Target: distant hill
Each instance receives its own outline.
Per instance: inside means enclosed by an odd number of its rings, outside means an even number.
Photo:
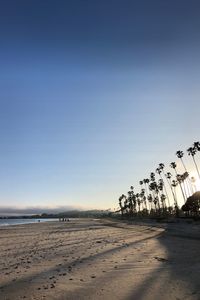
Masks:
[[[13,219],[14,218],[98,218],[107,216],[111,215],[111,211],[109,210],[85,210],[87,211],[79,210],[69,210],[71,211],[62,212],[54,214],[52,213],[45,213],[31,215],[5,216],[0,217],[0,219],[5,218]]]

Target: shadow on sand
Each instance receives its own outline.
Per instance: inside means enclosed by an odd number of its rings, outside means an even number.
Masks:
[[[100,261],[106,256],[112,257],[112,255],[130,255],[127,253],[135,253],[131,261],[124,263],[119,262],[119,268],[108,271],[108,273],[99,273],[97,269],[98,276],[91,281],[78,284],[74,282],[72,291],[67,290],[67,283],[59,293],[49,299],[63,300],[71,299],[92,300],[101,299],[108,300],[112,299],[135,300],[199,300],[200,298],[200,238],[193,236],[193,230],[189,233],[187,224],[187,232],[179,224],[171,225],[164,225],[165,231],[154,230],[152,226],[145,226],[137,231],[137,225],[133,229],[133,234],[136,238],[135,242],[130,242],[127,249],[124,245],[105,250],[100,253],[85,257],[81,265],[82,270],[87,270],[89,261],[94,265]],[[58,267],[54,267],[24,278],[19,279],[14,282],[9,282],[2,288],[6,289],[19,290],[24,281],[27,282],[37,280],[37,277],[48,277],[48,274],[53,274],[57,272]],[[68,269],[72,263],[63,263],[61,269]],[[80,258],[72,262],[79,265]],[[141,263],[136,263],[136,257]],[[123,228],[125,233],[128,228]],[[140,245],[144,244],[143,249]],[[107,291],[103,290],[106,286]],[[140,246],[140,250],[136,248]]]
[[[183,226],[180,224],[170,224],[165,226],[165,231],[157,237],[159,243],[166,253],[165,257],[156,257],[160,262],[160,266],[147,277],[144,279],[136,290],[132,291],[126,299],[129,300],[138,299],[136,300],[159,299],[181,300],[183,299],[187,300],[191,299],[196,300],[200,300],[200,228],[196,228],[197,230],[195,236],[193,228],[187,225]]]

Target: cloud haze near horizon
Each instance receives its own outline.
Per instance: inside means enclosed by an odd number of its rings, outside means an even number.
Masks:
[[[49,214],[55,214],[63,212],[71,211],[76,210],[86,210],[86,208],[84,208],[76,206],[68,206],[46,207],[25,207],[21,208],[17,207],[12,207],[0,206],[0,216],[25,215],[30,215],[46,213]]]

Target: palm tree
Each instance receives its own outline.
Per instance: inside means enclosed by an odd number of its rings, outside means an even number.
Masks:
[[[137,192],[135,196],[136,198],[136,204],[137,202],[139,213],[140,211],[140,204],[141,206],[140,194],[138,193]]]
[[[163,163],[159,163],[159,169],[163,172],[165,165]]]
[[[151,194],[149,193],[147,198],[149,203],[150,209],[150,213],[152,210],[152,206],[153,198]]]
[[[165,199],[166,201],[166,197],[163,193],[163,190],[164,186],[163,179],[159,179],[158,182],[157,186],[158,190],[158,196],[162,205],[163,213],[165,208],[166,208],[166,204]]]
[[[180,159],[182,164],[185,171],[185,172],[189,173],[188,172],[185,165],[183,160],[184,152],[180,150],[179,149],[176,153],[176,156]],[[192,194],[192,188],[191,183],[186,177],[186,183],[188,191],[188,196]]]
[[[158,169],[157,167],[156,172],[159,174],[161,181],[162,179],[163,185],[165,192],[168,202],[168,206],[170,207],[170,203],[169,198],[165,184],[163,179],[161,175],[161,173],[162,173],[164,168],[164,164],[162,163],[160,163]]]
[[[166,198],[167,197],[163,194],[162,193],[160,197],[163,209],[163,211],[166,206],[165,202]]]
[[[157,184],[156,181],[152,181],[149,186],[149,189],[153,192],[154,198],[154,200],[157,200],[155,201],[153,201],[155,205],[155,208],[157,208],[157,204],[158,204],[158,208],[160,212],[160,204],[158,194],[159,196],[159,189]]]
[[[140,180],[139,183],[142,187],[143,184],[143,180]]]
[[[198,167],[196,161],[194,157],[197,151],[197,147],[191,147],[187,149],[188,155],[191,155],[197,171],[199,179],[200,179],[200,175]]]
[[[127,216],[129,212],[128,210],[129,206],[128,205],[128,198],[124,195],[123,194],[124,202],[124,209]]]
[[[175,200],[174,203],[175,208],[178,207],[178,203],[177,199],[176,188],[178,184],[178,181],[174,180],[172,180],[172,186],[174,189]]]
[[[172,184],[171,180],[172,174],[170,172],[166,172],[168,173],[164,174],[165,176],[169,186],[174,200],[174,205],[177,201],[176,200],[176,196],[172,188]]]
[[[149,192],[148,189],[149,179],[147,178],[143,180],[143,181],[145,185],[146,199],[148,199]],[[150,211],[150,207],[149,205],[149,209]]]
[[[194,147],[197,151],[200,151],[200,142],[198,140],[196,143],[195,141],[193,145]]]
[[[145,190],[143,187],[141,190],[140,196],[142,200],[142,204],[143,202],[144,204],[145,207],[144,207],[146,210],[147,212],[147,206],[145,194]]]
[[[176,188],[178,184],[179,183],[175,180],[172,180],[172,187],[174,187],[175,201],[174,205],[175,207],[176,216],[179,216],[179,209],[177,199]]]
[[[177,178],[178,174],[176,168],[177,166],[175,162],[171,162],[170,165],[170,167],[174,169],[176,176]],[[180,182],[179,183],[179,184],[182,194],[184,201],[185,203],[186,200],[185,195]]]
[[[186,170],[187,172],[186,167],[182,158],[183,158],[184,154],[184,152],[180,150],[179,149],[176,153],[176,156],[180,159],[185,170],[185,172]]]
[[[155,195],[154,186],[153,182],[150,182],[149,187],[149,189],[152,193],[152,198],[154,201]]]
[[[171,162],[170,165],[170,167],[174,169],[177,174],[176,169],[177,166],[175,162]]]
[[[124,207],[123,207],[122,203],[123,197],[123,193],[119,198],[119,205],[122,216],[123,216]]]
[[[154,182],[155,180],[155,173],[151,172],[150,175],[150,181]]]
[[[184,179],[185,181],[184,174],[177,174],[176,178],[178,183],[179,183],[180,187],[182,187],[182,188],[184,195],[184,204],[186,202],[187,196],[186,188],[184,184]]]
[[[155,210],[157,213],[157,205],[159,202],[158,196],[156,196],[153,201],[153,202],[155,206]],[[159,210],[160,212],[160,207]]]
[[[132,191],[128,191],[127,205],[129,209],[129,213],[128,211],[130,218],[133,214],[133,208],[132,195]]]
[[[186,192],[187,189],[186,196],[187,194],[187,198],[193,193],[192,186],[192,185],[189,179],[189,174],[187,171],[183,173],[182,176],[183,184]],[[188,189],[188,185],[187,183],[189,183],[191,188],[190,190]],[[185,183],[186,182],[186,185]]]
[[[134,187],[132,186],[130,187],[132,198],[133,210],[135,214],[136,211],[136,198],[134,192]]]

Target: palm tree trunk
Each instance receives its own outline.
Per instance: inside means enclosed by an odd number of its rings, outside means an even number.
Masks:
[[[188,198],[185,184],[184,185],[184,181],[182,187],[183,188],[186,199]],[[185,201],[186,203],[186,200]]]
[[[187,179],[186,178],[187,188],[189,192],[188,196],[191,196],[189,195],[193,194],[191,182]],[[187,170],[184,162],[182,158],[180,158],[181,161],[184,169],[186,173],[187,172],[189,174]]]
[[[178,182],[181,190],[184,201],[185,204],[186,200],[185,195],[180,182]],[[176,169],[174,169],[176,174],[176,179],[178,176]]]
[[[171,184],[171,180],[167,178],[166,178],[168,183],[171,190],[172,195],[174,200],[174,203],[178,202],[176,201],[176,197]]]
[[[165,184],[163,179],[161,175],[162,174],[159,174],[161,179],[162,179],[165,192],[167,198],[168,204],[169,208],[170,207],[170,203],[169,198]]]
[[[146,199],[148,199],[148,195],[147,184],[145,182],[145,187]],[[150,210],[150,206],[148,204],[148,207],[146,202],[146,209],[149,210]]]
[[[196,162],[194,156],[192,156],[193,160],[194,163],[198,174],[199,179],[200,179],[200,175],[198,167]]]
[[[178,206],[177,195],[176,191],[176,187],[174,187],[174,191],[175,199],[175,206]]]

